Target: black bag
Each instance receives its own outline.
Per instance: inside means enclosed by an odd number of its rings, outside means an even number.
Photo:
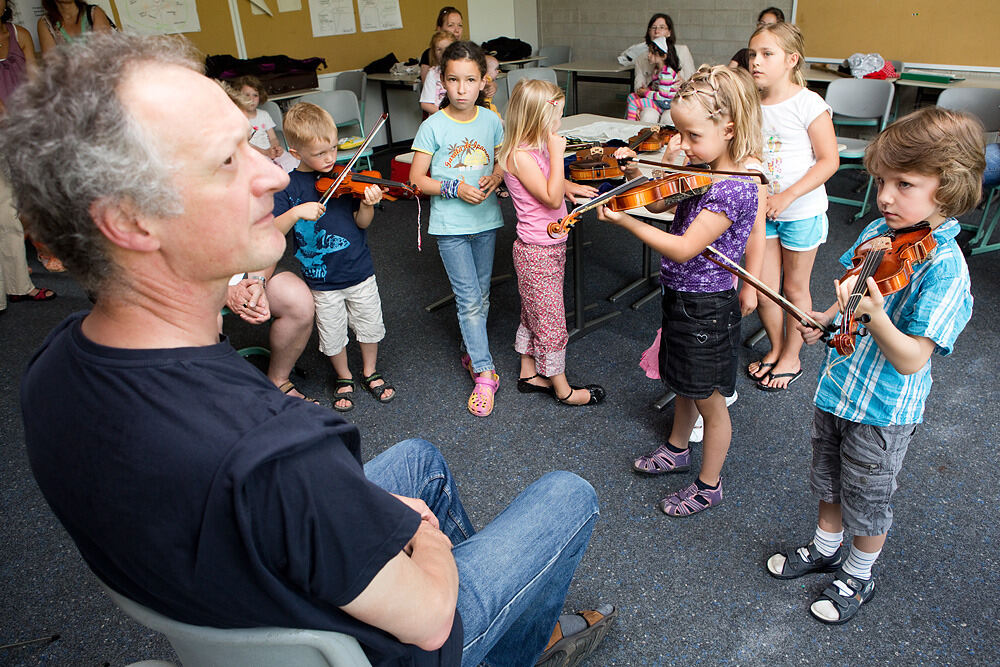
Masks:
[[[517,60],[529,57],[532,53],[532,46],[524,41],[507,37],[499,37],[482,43],[482,49],[488,54],[494,55],[498,60],[502,61]]]
[[[391,52],[385,56],[370,63],[363,68],[363,71],[367,74],[386,73],[390,73],[393,65],[398,62],[398,60],[393,52]]]
[[[206,57],[206,73],[209,77],[224,80],[234,79],[249,75],[257,77],[261,82],[270,96],[300,90],[306,90],[318,87],[317,71],[321,65],[326,66],[325,59],[317,57],[301,60],[282,55],[272,56],[265,56],[249,59],[238,59],[230,55],[214,55]]]

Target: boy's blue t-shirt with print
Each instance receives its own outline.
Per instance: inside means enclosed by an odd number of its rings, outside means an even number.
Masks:
[[[503,141],[503,124],[496,114],[477,106],[475,117],[469,121],[459,121],[449,116],[447,108],[430,116],[420,125],[412,145],[413,150],[431,155],[430,177],[438,180],[459,179],[472,186],[478,186],[479,179],[493,172],[496,150]],[[495,191],[480,204],[472,205],[458,198],[446,199],[436,195],[431,198],[431,209],[428,233],[434,235],[449,235],[472,234],[503,227],[503,219]]]
[[[328,200],[325,213],[318,221],[298,220],[293,227],[295,257],[300,261],[302,276],[310,289],[320,291],[345,289],[358,284],[374,275],[374,267],[367,241],[367,231],[357,226],[353,215],[360,208],[360,201],[351,197],[339,197]],[[316,173],[294,170],[289,174],[290,181],[286,189],[275,195],[273,213],[277,217],[301,203],[319,201],[322,194],[315,189]]]

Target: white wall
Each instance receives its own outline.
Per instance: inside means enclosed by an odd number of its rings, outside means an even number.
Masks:
[[[471,41],[479,43],[501,36],[516,38],[531,44],[535,51],[538,47],[538,21],[536,0],[468,0],[468,15],[466,22]]]

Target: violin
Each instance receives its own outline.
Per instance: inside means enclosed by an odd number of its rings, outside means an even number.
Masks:
[[[868,292],[867,278],[874,277],[879,292],[884,296],[900,291],[908,285],[914,270],[913,266],[928,259],[936,246],[929,223],[925,221],[907,228],[889,231],[859,244],[852,259],[852,266],[841,279],[841,283],[852,275],[858,278],[847,301],[838,331],[827,343],[841,355],[848,356],[855,350],[855,338],[866,333],[854,318],[854,314],[861,300]],[[866,323],[863,316],[860,323]]]
[[[639,132],[628,140],[630,147],[634,146],[632,149],[638,153],[647,152],[656,152],[662,150],[672,137],[679,133],[673,126],[651,126],[648,136],[643,132]]]
[[[568,165],[570,179],[574,181],[589,181],[619,179],[624,177],[624,173],[621,167],[621,161],[613,157],[613,154],[620,146],[595,145],[577,151],[575,155],[576,160]],[[629,140],[628,147],[633,150],[643,142],[649,140],[661,131],[657,125],[649,128],[645,128]]]
[[[393,201],[399,198],[407,198],[418,197],[421,193],[418,187],[412,184],[383,179],[380,172],[372,170],[356,172],[350,172],[341,180],[331,196],[336,197],[350,195],[356,198],[364,198],[367,187],[372,184],[382,186],[384,198]],[[318,192],[325,193],[345,170],[345,165],[335,165],[331,172],[318,176],[315,185]]]

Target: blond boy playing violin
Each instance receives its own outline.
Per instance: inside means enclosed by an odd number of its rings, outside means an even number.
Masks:
[[[395,398],[395,390],[376,370],[378,344],[385,334],[380,298],[366,232],[373,219],[375,206],[382,198],[382,190],[377,184],[366,188],[363,200],[346,197],[331,198],[325,206],[319,203],[322,193],[316,189],[317,176],[332,171],[337,159],[337,127],[330,114],[314,104],[298,103],[287,111],[283,126],[290,153],[301,162],[291,173],[289,185],[274,197],[275,225],[284,232],[294,228],[295,255],[301,265],[302,276],[312,292],[321,352],[329,357],[337,376],[333,406],[338,412],[353,410],[356,385],[347,358],[348,326],[354,331],[360,347],[363,366],[361,384],[382,404]]]
[[[909,442],[922,418],[931,383],[931,354],[948,355],[973,312],[968,269],[955,238],[961,228],[955,217],[973,208],[979,200],[985,160],[981,125],[969,115],[928,106],[894,122],[869,146],[863,163],[878,183],[878,207],[884,216],[868,225],[854,245],[840,259],[848,268],[859,244],[884,233],[928,222],[937,247],[928,259],[916,265],[907,287],[882,296],[874,278],[867,278],[867,289],[853,313],[867,334],[856,338],[854,352],[846,357],[829,348],[815,394],[810,485],[819,502],[818,523],[813,539],[805,545],[772,555],[766,562],[767,571],[777,579],[791,579],[815,572],[836,572],[833,581],[810,607],[811,614],[822,623],[841,624],[850,620],[875,592],[872,567],[883,546],[894,516],[890,502]],[[822,325],[833,323],[856,291],[856,275],[835,282],[837,300],[825,313],[811,312]],[[807,344],[820,339],[820,330],[798,326]],[[845,527],[854,537],[849,546],[842,545]]]

